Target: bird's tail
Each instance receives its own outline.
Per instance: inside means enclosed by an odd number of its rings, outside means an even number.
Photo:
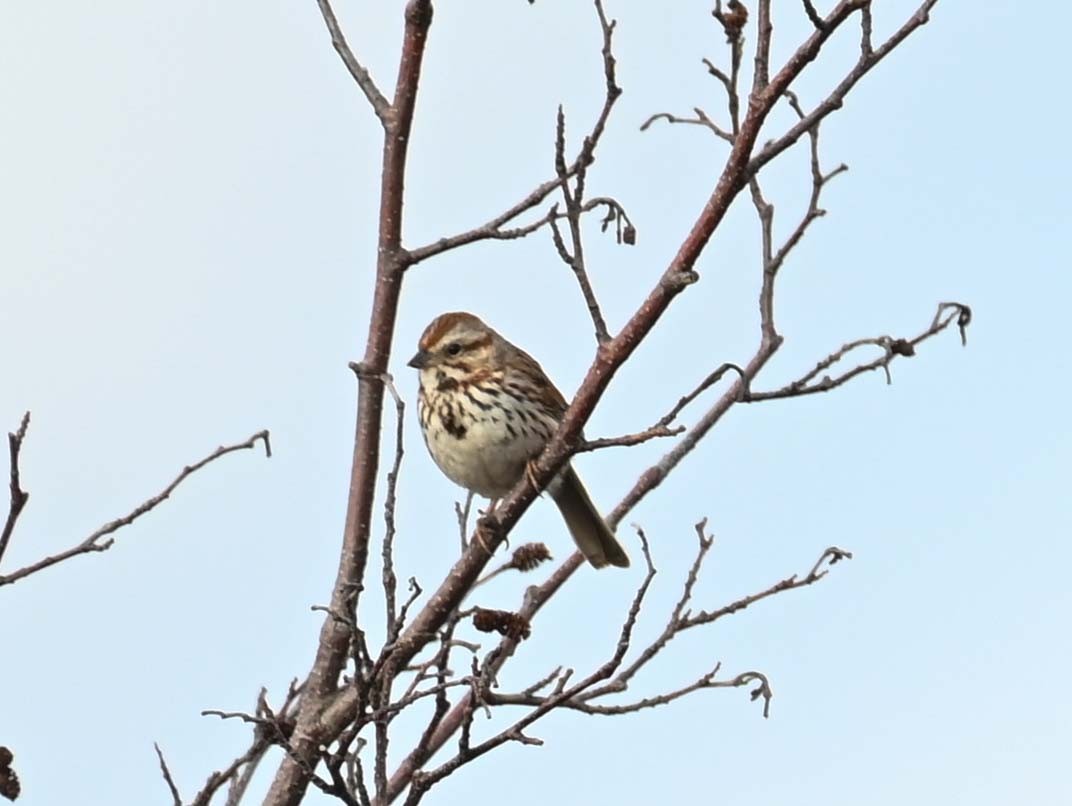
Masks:
[[[628,567],[630,562],[627,554],[596,508],[583,484],[571,466],[567,465],[548,489],[561,512],[575,543],[590,564],[596,568],[601,568],[609,564],[620,567]]]

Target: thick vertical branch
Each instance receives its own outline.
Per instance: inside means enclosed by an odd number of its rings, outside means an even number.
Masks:
[[[409,260],[401,245],[401,233],[406,159],[427,35],[432,19],[432,0],[410,0],[405,11],[405,29],[394,98],[389,109],[383,112],[384,134],[376,278],[365,355],[358,366],[359,388],[353,459],[339,568],[331,599],[331,610],[337,613],[353,613],[367,565],[373,505],[378,469],[384,393],[383,375],[387,369],[404,272]],[[306,770],[316,759],[321,736],[320,714],[334,692],[348,657],[351,630],[329,614],[322,625],[318,651],[308,679],[291,744],[294,752],[285,757],[264,803],[278,806],[299,804],[308,783]]]

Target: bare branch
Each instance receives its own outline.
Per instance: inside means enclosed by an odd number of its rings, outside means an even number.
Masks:
[[[823,578],[829,572],[825,566],[833,565],[844,559],[852,559],[852,553],[836,547],[830,547],[825,550],[807,575],[801,578],[793,575],[782,580],[757,593],[745,596],[723,607],[710,611],[701,611],[695,614],[685,613],[678,620],[675,633],[713,622],[725,616],[734,614],[757,602],[782,592],[808,586]]]
[[[771,694],[769,683],[764,675],[758,672],[746,672],[726,680],[716,679],[722,665],[718,662],[712,670],[706,673],[693,683],[663,694],[656,695],[626,704],[605,705],[591,703],[588,697],[576,698],[561,703],[559,707],[592,715],[617,716],[669,704],[690,694],[704,689],[735,688],[746,686],[758,679],[762,682],[760,688],[752,692],[752,699],[764,696],[764,718],[768,717]],[[491,694],[489,702],[494,705],[522,705],[539,708],[548,698],[523,694]]]
[[[583,173],[593,161],[595,150],[603,134],[613,106],[622,92],[616,81],[616,67],[612,49],[612,35],[616,23],[607,19],[600,0],[595,2],[603,36],[602,54],[605,80],[604,103],[590,132],[584,139],[575,159],[568,166],[556,171],[556,177],[540,184],[523,199],[503,213],[484,224],[459,234],[442,238],[428,245],[409,250],[407,254],[408,265],[412,265],[455,248],[484,240],[510,240],[523,237],[563,217],[553,208],[541,218],[527,225],[513,229],[502,229],[519,216],[537,206],[555,190],[562,187],[564,180],[579,177],[583,187]],[[575,195],[578,201],[584,194],[579,192]],[[625,238],[626,243],[632,243],[631,238]]]
[[[268,430],[262,430],[243,442],[220,447],[196,463],[184,467],[177,477],[160,492],[140,504],[128,514],[104,524],[74,547],[50,556],[8,574],[0,576],[0,586],[10,584],[37,572],[78,555],[105,551],[113,545],[115,539],[108,536],[129,525],[145,514],[151,511],[168,498],[182,482],[202,468],[225,455],[236,451],[253,449],[258,441],[263,442],[267,457],[272,456]],[[9,515],[9,522],[13,525],[14,521]]]
[[[335,15],[329,0],[316,0],[332,39],[332,44],[355,81],[365,95],[382,124],[386,126],[392,111],[390,102],[381,93],[368,71],[357,59],[350,48]]]
[[[862,0],[861,5],[861,43],[860,47],[862,56],[866,58],[871,58],[874,54],[872,39],[873,20],[872,19],[871,0]]]
[[[906,22],[877,49],[869,49],[866,44],[869,36],[865,27],[864,42],[860,57],[852,69],[821,103],[783,135],[769,142],[749,161],[746,172],[748,176],[753,176],[764,166],[795,143],[817,123],[842,106],[845,98],[858,81],[887,56],[914,31],[929,21],[929,13],[939,0],[926,0]],[[867,7],[858,0],[842,0],[824,21],[824,27],[816,32],[815,37],[828,37],[843,21],[845,16],[858,8]]]
[[[158,743],[154,742],[154,747],[157,754],[162,775],[167,785],[172,796],[174,806],[183,806],[180,794],[160,748]]]
[[[551,220],[551,230],[556,250],[563,262],[571,268],[577,280],[594,326],[597,343],[601,344],[610,339],[607,327],[586,270],[581,229],[581,201],[583,197],[587,166],[583,162],[579,165],[575,178],[575,189],[571,190],[565,158],[565,118],[563,110],[559,105],[557,118],[555,148],[555,164],[566,209],[566,217],[570,228],[572,251],[567,248],[555,220]]]
[[[777,349],[779,342],[763,339],[755,354],[744,367],[740,377],[721,394],[716,401],[660,460],[641,473],[633,486],[607,517],[607,521],[613,528],[642,500],[662,483],[679,463],[696,448],[699,443],[735,403],[742,401],[753,380]],[[701,384],[696,391],[685,397],[671,413],[675,415],[710,384],[706,382],[713,376],[732,368],[737,369],[736,365],[724,365]]]
[[[408,250],[408,264],[411,266],[430,258],[459,247],[486,240],[512,240],[524,237],[549,224],[558,215],[553,209],[540,218],[529,224],[504,230],[504,226],[542,202],[561,184],[557,178],[541,183],[523,199],[501,214],[481,225],[459,234],[441,238],[431,244]]]
[[[648,697],[630,703],[609,705],[597,704],[592,701],[626,691],[632,678],[655,658],[682,632],[693,627],[713,622],[724,616],[737,612],[756,602],[782,592],[812,584],[826,575],[828,567],[843,559],[851,558],[851,554],[835,547],[826,549],[804,578],[789,577],[758,593],[745,597],[717,610],[693,615],[687,608],[705,558],[713,544],[713,539],[704,534],[706,519],[696,525],[699,547],[683,587],[682,595],[675,605],[663,630],[634,660],[601,686],[577,693],[570,699],[557,703],[561,707],[594,715],[620,715],[668,704],[701,689],[737,688],[759,680],[761,686],[752,692],[752,699],[764,698],[764,717],[769,716],[771,691],[768,679],[759,672],[751,671],[726,680],[718,680],[721,663],[690,684],[663,694]],[[537,687],[531,687],[518,694],[490,694],[487,699],[490,705],[520,705],[536,707],[546,706],[552,697],[536,695]]]
[[[744,370],[736,364],[728,362],[723,364],[703,379],[695,389],[681,398],[675,406],[659,421],[659,425],[667,425],[675,420],[681,412],[685,408],[701,394],[720,380],[730,370],[735,371],[744,383],[742,389],[747,391],[747,378]]]
[[[464,745],[454,757],[433,770],[413,776],[411,783],[411,793],[406,803],[416,803],[436,783],[452,773],[461,766],[483,755],[504,743],[514,741],[526,744],[537,744],[542,743],[524,735],[524,730],[554,708],[570,700],[596,683],[609,677],[618,667],[629,648],[633,630],[643,602],[656,571],[652,563],[647,540],[642,530],[638,526],[637,531],[642,543],[643,552],[647,566],[647,572],[637,591],[621,629],[616,648],[610,659],[590,675],[569,688],[565,688],[565,678],[561,679],[557,690],[529,713],[498,734],[474,746]],[[468,704],[463,706],[471,717],[473,700],[471,694]],[[514,636],[510,636],[513,641],[518,639]]]
[[[757,0],[757,43],[755,55],[755,63],[753,75],[752,97],[757,98],[766,90],[770,83],[769,73],[770,63],[770,52],[773,29],[770,12],[770,0]]]
[[[468,521],[472,503],[475,494],[471,491],[468,491],[464,507],[459,503],[455,501],[455,511],[458,522],[462,552],[464,553],[468,545]]]
[[[634,446],[648,441],[652,439],[677,436],[686,430],[684,426],[672,428],[661,422],[640,432],[611,438],[601,438],[582,442],[575,452],[580,453],[598,450],[609,447]]]
[[[382,380],[395,403],[396,411],[395,456],[393,465],[387,476],[387,487],[384,507],[385,533],[382,549],[382,559],[383,565],[382,578],[385,596],[387,631],[389,636],[396,635],[396,594],[397,580],[393,565],[393,548],[395,533],[395,510],[397,494],[397,483],[404,451],[403,441],[405,405],[398,393],[389,374],[384,373]]]
[[[653,114],[641,124],[640,131],[646,131],[656,120],[665,120],[671,124],[684,124],[699,125],[705,127],[720,138],[732,144],[733,140],[733,134],[721,128],[699,107],[694,108],[695,117],[691,118],[679,117],[665,112]]]
[[[819,121],[807,131],[810,145],[810,163],[812,186],[807,209],[794,229],[778,250],[774,250],[774,219],[775,207],[764,197],[757,174],[750,176],[747,183],[761,226],[761,249],[763,264],[763,279],[760,296],[761,329],[765,339],[772,342],[780,340],[775,323],[774,310],[774,292],[776,276],[790,253],[801,241],[811,224],[827,212],[819,206],[823,188],[832,179],[849,169],[843,164],[826,174],[822,171],[819,153]],[[785,97],[800,119],[806,117],[796,96],[791,90],[785,90]]]
[[[211,774],[203,787],[191,802],[189,806],[209,806],[216,793],[226,784],[230,783],[225,806],[238,806],[249,786],[257,767],[272,744],[279,743],[281,737],[284,743],[292,730],[296,702],[304,687],[294,680],[288,688],[287,694],[278,716],[272,713],[267,703],[265,689],[259,692],[256,705],[257,716],[237,712],[203,711],[202,715],[215,715],[224,718],[238,718],[255,725],[254,736],[247,751],[222,770]],[[264,715],[272,716],[271,723]]]
[[[911,339],[896,338],[885,336],[860,339],[847,343],[820,361],[808,372],[796,380],[778,389],[765,392],[747,392],[742,402],[755,402],[801,396],[830,391],[867,372],[882,369],[886,375],[887,383],[891,382],[889,366],[897,357],[914,357],[916,347],[956,322],[961,330],[962,340],[966,338],[964,332],[971,320],[971,309],[959,303],[942,303],[934,319],[928,328]],[[882,355],[871,361],[859,364],[835,376],[825,375],[819,376],[832,366],[843,360],[847,355],[864,346],[873,346],[882,350]]]
[[[777,273],[788,255],[802,239],[808,228],[814,220],[825,215],[826,211],[819,206],[822,191],[832,179],[848,170],[848,166],[842,163],[826,174],[821,169],[819,153],[819,123],[817,122],[808,131],[810,146],[810,164],[812,179],[812,190],[807,210],[801,220],[782,246],[772,258],[766,270]],[[787,91],[786,97],[799,118],[803,120],[806,116],[795,93]]]
[[[210,775],[205,785],[191,802],[189,806],[209,806],[217,791],[227,782],[231,782],[225,806],[238,806],[249,785],[252,775],[270,744],[262,736],[256,736],[247,752],[236,759],[227,767]]]
[[[824,30],[825,23],[813,4],[812,0],[803,0],[804,9],[809,19],[816,29],[820,31]]]
[[[268,748],[268,743],[261,740],[255,739],[252,747],[234,762],[234,771],[229,777],[230,781],[224,806],[238,806],[246,794],[258,767],[263,759]]]
[[[19,461],[21,449],[28,429],[31,413],[27,411],[23,416],[19,426],[16,431],[8,434],[10,462],[10,476],[9,487],[10,491],[9,508],[3,529],[0,533],[0,562],[1,564],[18,519],[29,498],[29,494],[21,488],[20,470]]]

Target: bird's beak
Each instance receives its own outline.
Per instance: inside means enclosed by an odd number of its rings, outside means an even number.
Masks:
[[[428,365],[430,358],[429,353],[425,350],[419,350],[407,363],[408,366],[419,370],[424,368]]]

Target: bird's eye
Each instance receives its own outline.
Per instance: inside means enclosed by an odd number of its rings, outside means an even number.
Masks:
[[[447,354],[451,356],[457,356],[463,350],[460,344],[456,342],[449,344],[446,350]]]

